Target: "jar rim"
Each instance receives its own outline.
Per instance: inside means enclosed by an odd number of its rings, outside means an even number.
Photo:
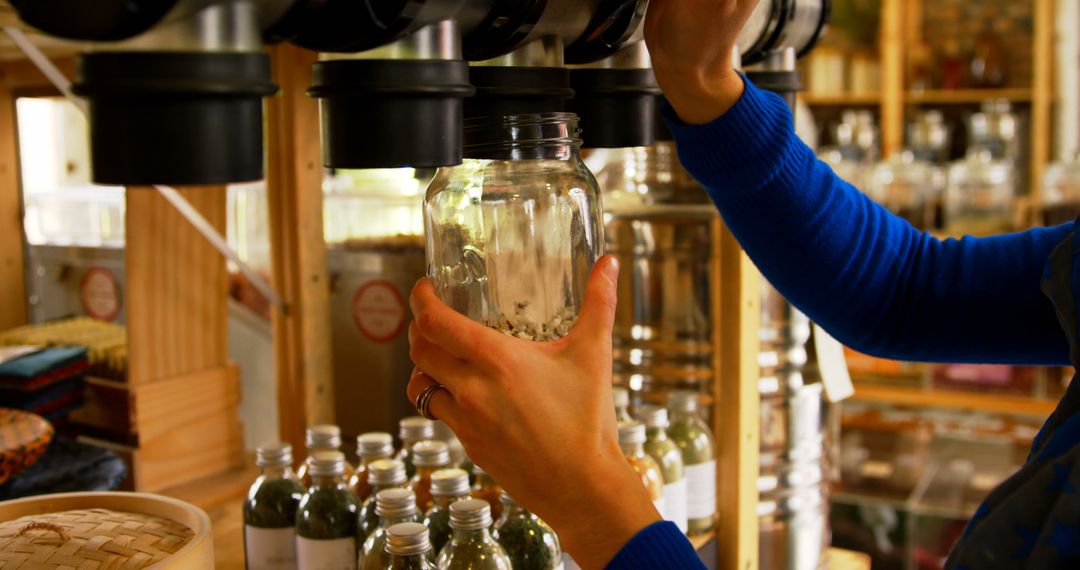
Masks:
[[[581,145],[580,129],[578,125],[579,117],[573,112],[546,112],[469,118],[465,120],[463,126],[463,150],[467,158],[550,158],[542,152],[534,153],[527,151],[557,148],[579,150]]]

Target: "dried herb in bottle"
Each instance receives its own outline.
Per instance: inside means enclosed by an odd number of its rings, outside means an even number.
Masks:
[[[413,447],[413,459],[416,471],[409,484],[416,496],[417,506],[420,512],[426,512],[433,504],[433,497],[431,492],[432,476],[435,471],[450,466],[450,454],[448,445],[444,441],[432,440],[418,442]]]
[[[636,421],[620,423],[618,427],[619,445],[631,466],[638,475],[658,512],[663,516],[665,509],[663,497],[663,488],[664,482],[659,466],[656,461],[646,454],[644,450],[644,444],[646,440],[645,426],[641,423]]]
[[[666,435],[669,423],[666,409],[656,406],[641,406],[637,413],[646,427],[646,441],[644,445],[645,452],[655,460],[660,467],[664,481],[664,510],[662,514],[664,518],[675,523],[682,532],[687,533],[687,484],[684,472],[682,454],[675,442]]]
[[[687,483],[687,502],[688,534],[693,535],[706,533],[714,527],[716,508],[716,465],[714,451],[714,443],[709,429],[697,414],[698,406],[698,395],[692,392],[672,392],[669,396],[669,410],[671,414],[671,424],[668,430],[668,435],[678,446],[682,455]]]
[[[562,567],[562,554],[558,539],[554,531],[539,518],[515,502],[505,491],[501,498],[503,505],[503,512],[494,529],[494,537],[510,559],[514,570],[555,570]]]
[[[368,536],[379,525],[379,518],[376,512],[376,506],[375,495],[380,491],[393,488],[404,488],[407,483],[404,464],[398,459],[383,459],[372,462],[368,468],[368,481],[373,490],[373,494],[363,502],[359,510],[357,536],[358,543],[361,547]]]
[[[388,562],[388,557],[386,552],[387,540],[387,529],[392,526],[401,523],[419,522],[419,517],[416,507],[415,496],[410,489],[389,489],[378,492],[375,497],[376,503],[376,511],[379,517],[379,526],[369,535],[364,543],[362,552],[359,558],[359,570],[384,570]]]
[[[490,529],[492,522],[490,507],[486,501],[472,499],[454,502],[450,507],[450,525],[453,531],[451,541],[438,553],[437,566],[442,570],[513,570],[511,561],[501,546],[492,537]]]
[[[250,488],[243,508],[245,559],[247,568],[254,570],[290,570],[296,567],[295,532],[296,515],[299,503],[305,491],[292,469],[292,449],[290,445],[281,442],[260,446],[256,451],[256,462],[262,473]]]
[[[451,536],[450,521],[450,505],[457,501],[469,498],[470,489],[467,472],[460,469],[440,469],[433,474],[431,491],[434,498],[434,505],[425,513],[424,522],[430,533],[429,538],[435,553],[440,552]]]
[[[322,424],[308,427],[305,434],[305,443],[308,453],[308,457],[300,467],[297,473],[302,483],[307,487],[311,485],[310,469],[311,455],[317,451],[339,451],[342,443],[340,429],[337,425]],[[352,474],[353,468],[346,460],[344,477],[347,482]]]
[[[403,418],[399,423],[399,437],[402,441],[402,446],[396,457],[404,463],[407,477],[411,479],[415,474],[415,467],[413,462],[412,447],[419,442],[433,439],[435,435],[434,424],[431,420],[417,416]]]
[[[356,569],[357,549],[356,537],[358,501],[355,495],[344,482],[345,457],[340,451],[316,451],[310,459],[310,474],[313,482],[301,500],[297,510],[296,525],[297,566],[299,570],[314,570],[328,568],[351,570]]]
[[[472,490],[471,497],[487,501],[491,507],[493,519],[497,521],[500,519],[503,505],[501,500],[502,492],[501,488],[494,479],[479,466],[474,464],[473,468],[473,472],[475,476],[472,486]]]
[[[357,436],[357,445],[358,467],[348,483],[363,503],[372,493],[372,488],[368,480],[368,468],[371,463],[380,459],[387,459],[393,457],[394,453],[392,437],[389,433],[381,432],[371,432]]]
[[[399,523],[388,528],[386,534],[387,538],[385,551],[387,555],[387,561],[386,570],[435,570],[436,566],[430,561],[431,549],[427,528],[417,523]]]

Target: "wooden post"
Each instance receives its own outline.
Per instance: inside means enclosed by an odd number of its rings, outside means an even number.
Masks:
[[[881,32],[880,45],[882,64],[882,82],[881,131],[883,156],[888,156],[902,149],[904,140],[904,107],[905,103],[904,56],[904,35],[905,5],[917,4],[923,0],[883,0],[881,19]]]
[[[27,301],[25,279],[25,268],[21,197],[21,187],[18,160],[15,100],[4,69],[0,74],[0,140],[0,331],[25,324],[27,319]]]
[[[718,568],[722,570],[756,570],[758,566],[758,520],[757,513],[759,464],[760,398],[758,387],[759,371],[758,365],[761,285],[759,272],[718,217],[713,225],[712,238],[719,255],[714,257],[712,272],[713,291],[712,322],[720,326],[714,333],[714,365],[718,378],[714,385],[713,431],[718,449],[717,475],[718,523],[717,538]]]
[[[1055,17],[1056,9],[1056,0],[1035,0],[1034,11],[1033,83],[1032,90],[1031,121],[1031,171],[1030,188],[1031,212],[1036,215],[1041,211],[1041,187],[1044,170],[1051,158],[1052,132],[1053,81]]]
[[[272,49],[274,79],[280,87],[280,93],[269,101],[267,108],[268,139],[269,143],[267,178],[274,287],[288,303],[287,311],[274,310],[273,319],[281,438],[302,451],[306,425],[334,421],[334,404],[329,312],[329,288],[323,227],[322,171],[319,135],[319,116],[316,102],[305,94],[311,80],[311,66],[316,60],[315,53],[283,44]],[[303,457],[298,450],[294,457]]]

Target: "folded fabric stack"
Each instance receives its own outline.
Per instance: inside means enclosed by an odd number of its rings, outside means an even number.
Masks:
[[[87,350],[83,347],[52,347],[29,353],[0,363],[0,406],[28,411],[43,417],[60,430],[69,423],[69,414],[84,403],[84,374],[88,367]]]
[[[90,368],[87,373],[96,377],[121,381],[126,380],[127,362],[126,329],[120,325],[98,321],[87,317],[76,317],[19,327],[0,333],[0,346],[25,345],[58,347],[77,346],[85,347]]]

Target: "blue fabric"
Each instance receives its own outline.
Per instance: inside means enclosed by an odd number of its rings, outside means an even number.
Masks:
[[[705,567],[690,543],[673,522],[661,521],[650,525],[633,537],[617,554],[607,566],[608,570],[649,570],[666,569],[671,570],[704,569]]]

